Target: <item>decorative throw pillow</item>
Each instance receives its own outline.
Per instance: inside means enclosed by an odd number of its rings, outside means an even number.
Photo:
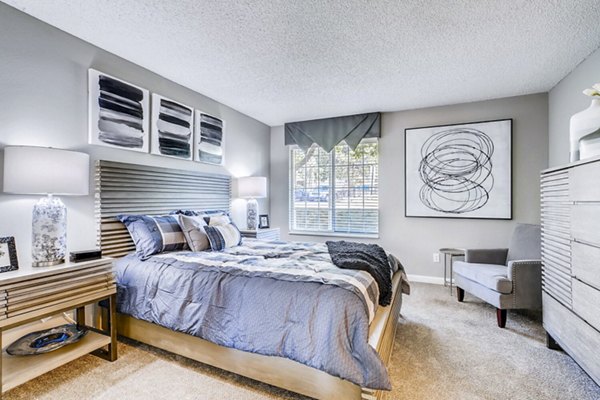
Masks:
[[[183,250],[187,249],[187,243],[184,235],[177,221],[177,216],[173,215],[154,216],[142,215],[119,215],[117,217],[127,228],[136,246],[136,254],[141,260],[145,260],[155,254],[165,251],[170,251]]]
[[[236,246],[242,244],[242,239],[241,234],[237,227],[232,223],[224,225],[216,225],[203,227],[209,240],[211,249],[214,251],[221,251],[227,248]]]
[[[231,223],[229,211],[223,210],[209,210],[199,211],[193,210],[179,209],[174,211],[169,214],[175,215],[196,216],[203,217],[206,223],[210,225],[210,219],[213,217],[225,216],[229,218],[226,223]]]
[[[206,210],[202,211],[182,209],[178,209],[169,213],[173,215],[177,215],[196,216],[202,216],[206,218],[206,222],[208,223],[208,219],[212,216],[223,215],[229,215],[229,212],[224,210]]]
[[[179,209],[168,213],[171,215],[179,215],[194,216],[198,216],[200,213],[194,210],[191,210]]]
[[[210,216],[208,220],[208,224],[209,226],[213,226],[226,225],[231,223],[231,220],[229,216],[225,215],[216,215],[214,216]]]
[[[188,245],[192,251],[197,252],[210,249],[210,243],[207,235],[204,229],[207,225],[203,216],[194,216],[178,215],[178,221]]]

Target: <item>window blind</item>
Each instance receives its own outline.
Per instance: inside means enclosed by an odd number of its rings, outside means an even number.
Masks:
[[[295,145],[290,148],[290,204],[289,213],[291,230],[297,232],[356,234],[378,234],[379,220],[378,144],[377,139],[365,139],[353,150],[345,143],[337,145],[329,154],[315,144],[305,152]]]

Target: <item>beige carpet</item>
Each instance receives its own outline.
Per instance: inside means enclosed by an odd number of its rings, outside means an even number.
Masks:
[[[600,388],[564,353],[545,349],[543,331],[537,318],[523,314],[509,313],[507,328],[503,330],[496,327],[494,309],[467,294],[464,304],[457,303],[455,297],[450,297],[447,288],[422,284],[413,284],[413,294],[405,298],[393,355],[389,370],[394,388],[387,399],[409,400],[416,399],[600,399]],[[302,397],[139,344],[128,342],[119,344],[119,361],[110,363],[89,355],[7,393],[5,399],[57,399],[65,400],[96,399],[106,400],[155,399],[240,399],[302,399]]]

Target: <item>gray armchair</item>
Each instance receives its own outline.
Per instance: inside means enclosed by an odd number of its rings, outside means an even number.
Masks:
[[[464,301],[464,291],[468,292],[496,307],[498,327],[505,328],[508,309],[541,309],[542,303],[541,274],[541,230],[539,225],[523,224],[518,224],[513,233],[509,249],[465,249],[465,261],[456,261],[453,266],[457,291],[458,302]]]

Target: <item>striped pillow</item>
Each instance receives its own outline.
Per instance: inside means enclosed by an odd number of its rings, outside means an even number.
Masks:
[[[188,248],[185,237],[178,223],[177,215],[150,216],[146,215],[119,215],[117,217],[127,228],[136,246],[136,255],[142,260],[146,260],[152,255],[166,251],[186,250]]]
[[[237,227],[232,223],[224,225],[216,225],[203,227],[209,240],[211,249],[214,251],[221,251],[227,248],[236,246],[242,244],[242,239],[241,234]]]

